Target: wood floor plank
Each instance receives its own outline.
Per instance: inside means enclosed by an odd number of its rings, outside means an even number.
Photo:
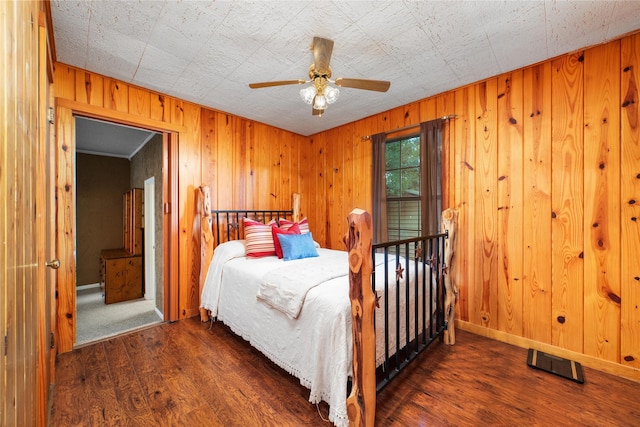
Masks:
[[[318,409],[308,401],[309,392],[298,380],[275,365],[220,323],[210,325],[195,319],[188,319],[168,324],[164,324],[98,343],[58,356],[50,426],[88,425],[117,426],[160,425],[255,426],[325,426],[329,407],[323,402]],[[436,343],[378,395],[376,426],[464,426],[491,425],[640,426],[639,383],[584,367],[585,384],[579,384],[526,366],[527,350],[458,330],[454,347]]]

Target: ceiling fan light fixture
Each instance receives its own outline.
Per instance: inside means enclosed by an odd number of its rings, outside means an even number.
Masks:
[[[307,87],[300,90],[300,95],[302,99],[305,103],[310,105],[313,102],[317,92],[315,86],[312,85]]]
[[[325,88],[324,93],[327,103],[330,104],[334,103],[337,100],[340,93],[339,89],[327,85]]]
[[[313,108],[317,110],[323,110],[326,108],[327,104],[327,99],[324,95],[320,94],[318,94],[317,96],[316,94],[314,101]]]

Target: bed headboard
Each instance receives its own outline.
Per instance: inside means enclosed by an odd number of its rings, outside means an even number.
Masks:
[[[212,222],[212,231],[214,239],[216,245],[227,241],[245,239],[243,218],[247,218],[267,224],[271,219],[276,221],[280,218],[293,220],[293,210],[211,210]]]
[[[212,210],[210,189],[205,184],[197,188],[198,206],[200,214],[200,243],[201,247],[200,272],[200,294],[202,289],[215,246],[230,240],[245,239],[243,218],[248,218],[265,223],[283,218],[298,222],[300,218],[300,194],[294,193],[292,197],[292,210]],[[205,321],[208,317],[206,311],[200,308],[201,320]]]

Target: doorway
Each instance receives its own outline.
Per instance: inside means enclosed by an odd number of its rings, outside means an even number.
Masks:
[[[145,246],[146,239],[162,241],[162,227],[156,230],[155,223],[162,223],[162,204],[156,205],[155,180],[162,182],[163,145],[162,134],[116,123],[75,116],[76,156],[76,327],[75,347],[163,321],[162,304],[155,304],[163,298],[163,286],[156,286],[156,278],[162,282],[162,269],[159,275],[155,274],[155,259],[162,259],[162,245]],[[132,188],[140,195],[141,209],[135,214],[140,217],[137,226],[141,236],[133,251],[129,230],[129,218],[125,206],[125,196]],[[126,257],[121,260],[105,260],[104,254],[119,251],[139,256]],[[114,298],[114,291],[120,292],[122,276],[126,276],[126,286],[134,289]],[[160,295],[156,299],[156,288]]]

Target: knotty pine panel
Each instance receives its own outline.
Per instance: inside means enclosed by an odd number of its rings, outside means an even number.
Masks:
[[[60,267],[57,271],[57,316],[56,320],[57,328],[56,337],[59,353],[71,351],[75,342],[76,334],[75,311],[76,305],[76,267],[75,263],[76,243],[76,213],[75,209],[76,189],[74,185],[75,181],[75,123],[71,109],[58,106],[56,112],[56,201],[57,258],[60,262]]]
[[[622,158],[620,170],[622,179],[621,186],[621,258],[621,364],[640,370],[640,299],[640,263],[637,258],[640,251],[640,98],[638,90],[640,83],[640,34],[621,39],[621,106],[620,110],[621,125]]]
[[[616,41],[584,51],[584,244],[584,354],[619,363],[620,361],[620,214],[620,176],[618,166],[620,162],[620,73],[619,69],[620,42]]]
[[[167,96],[160,94],[154,93],[150,93],[150,119],[155,120],[162,122],[170,122],[171,117],[170,110],[170,102],[171,98]],[[136,115],[136,110],[131,113]]]
[[[442,204],[443,210],[454,206],[453,192],[448,188],[456,185],[456,176],[454,170],[454,164],[452,160],[453,152],[450,142],[456,138],[453,134],[454,130],[451,119],[444,124],[443,130],[442,153]],[[455,93],[451,91],[436,97],[437,114],[428,113],[424,114],[421,107],[421,117],[427,118],[430,117],[440,118],[455,114]]]
[[[475,101],[476,107],[476,130],[475,134],[476,146],[476,159],[475,190],[478,196],[475,200],[475,230],[474,240],[476,263],[475,285],[470,289],[470,296],[471,322],[495,329],[498,325],[498,301],[500,297],[498,293],[497,272],[498,263],[497,238],[497,80],[493,78],[477,85]]]
[[[501,76],[498,80],[497,111],[498,126],[497,131],[497,202],[498,206],[497,217],[498,290],[499,299],[498,305],[497,328],[502,331],[518,335],[522,335],[522,309],[523,291],[522,286],[523,264],[523,213],[522,209],[523,199],[523,135],[522,131],[523,115],[523,78],[522,71],[517,71]]]
[[[209,187],[211,191],[210,195],[213,209],[218,209],[217,202],[217,189],[214,185],[218,182],[217,167],[218,162],[217,155],[217,136],[216,127],[217,113],[212,110],[202,109],[201,116],[201,145],[202,155],[200,161],[200,165],[202,172],[201,184]]]
[[[152,94],[148,91],[134,87],[129,87],[128,108],[128,112],[133,115],[138,116],[151,118],[151,102]]]
[[[453,192],[454,206],[458,213],[458,228],[455,249],[454,269],[457,277],[458,295],[456,307],[456,317],[466,321],[470,321],[470,292],[475,282],[475,203],[475,180],[476,170],[475,145],[476,121],[475,108],[476,86],[468,86],[468,87],[455,91],[456,118],[453,122],[454,133],[453,146],[454,151],[450,157],[455,163],[455,173],[458,178],[455,186],[449,188]]]
[[[235,189],[233,193],[233,206],[240,208],[247,208],[247,200],[246,185],[250,168],[248,164],[247,147],[247,128],[248,124],[246,120],[234,116],[232,121],[233,125],[232,146],[233,144],[233,162],[232,167],[235,184],[234,185]],[[273,175],[279,175],[279,168],[273,168]]]
[[[282,142],[279,131],[275,129],[271,129],[269,133],[271,134],[271,140],[269,144],[270,151],[269,152],[269,180],[268,178],[269,188],[267,192],[264,196],[268,196],[269,200],[266,200],[267,205],[273,205],[276,200],[281,196],[277,190],[280,182],[281,182],[282,170],[281,154],[282,152]],[[289,195],[286,196],[288,199]]]
[[[38,331],[39,322],[46,313],[42,312],[46,307],[39,306],[39,269],[43,268],[38,257],[43,241],[35,232],[44,220],[36,215],[41,208],[36,201],[37,184],[41,183],[44,171],[38,168],[39,141],[41,136],[38,120],[44,112],[39,109],[43,94],[39,93],[39,32],[38,17],[41,6],[36,2],[3,2],[0,6],[0,39],[7,42],[0,44],[0,51],[3,59],[0,69],[4,87],[0,101],[0,114],[3,118],[0,140],[0,231],[1,246],[0,251],[0,330],[4,338],[0,370],[1,386],[3,397],[0,403],[0,425],[37,425],[46,404],[36,385],[43,379],[38,369],[38,354],[43,348]]]
[[[524,102],[523,113],[523,200],[523,304],[522,308],[523,328],[523,336],[550,345],[552,316],[551,307],[551,181],[551,64],[547,62],[524,70],[523,97]]]
[[[552,345],[578,352],[583,352],[584,312],[583,290],[584,278],[583,187],[583,97],[583,52],[578,52],[552,61],[552,316]]]
[[[82,72],[78,70],[75,73],[75,100],[87,104],[102,107],[104,100],[104,81],[103,77],[89,72]]]
[[[60,63],[56,63],[54,70],[54,78],[55,96],[58,97],[71,100],[76,100],[76,68]],[[105,94],[101,93],[98,97],[103,98]],[[85,101],[86,103],[86,96]]]
[[[255,203],[254,208],[267,207],[273,198],[272,194],[273,190],[271,185],[270,176],[275,172],[271,167],[271,152],[277,141],[276,140],[273,129],[267,126],[260,126],[260,132],[256,132],[255,139],[257,143],[251,151],[255,153],[254,166],[252,166],[252,177],[256,182],[255,194],[254,197]]]
[[[128,99],[128,92],[129,86],[122,82],[108,78],[104,78],[104,97],[103,106],[108,109],[127,113],[129,104]],[[81,102],[76,92],[76,99],[74,100]]]
[[[180,235],[179,242],[179,310],[180,318],[191,317],[199,314],[200,297],[199,292],[200,266],[200,239],[201,233],[199,220],[198,199],[199,187],[202,183],[202,176],[200,167],[201,147],[201,132],[181,132],[178,146],[179,176],[178,183],[179,187],[178,206]],[[200,107],[186,102],[178,102],[174,110],[179,111],[180,124],[184,125],[186,129],[200,129]]]

